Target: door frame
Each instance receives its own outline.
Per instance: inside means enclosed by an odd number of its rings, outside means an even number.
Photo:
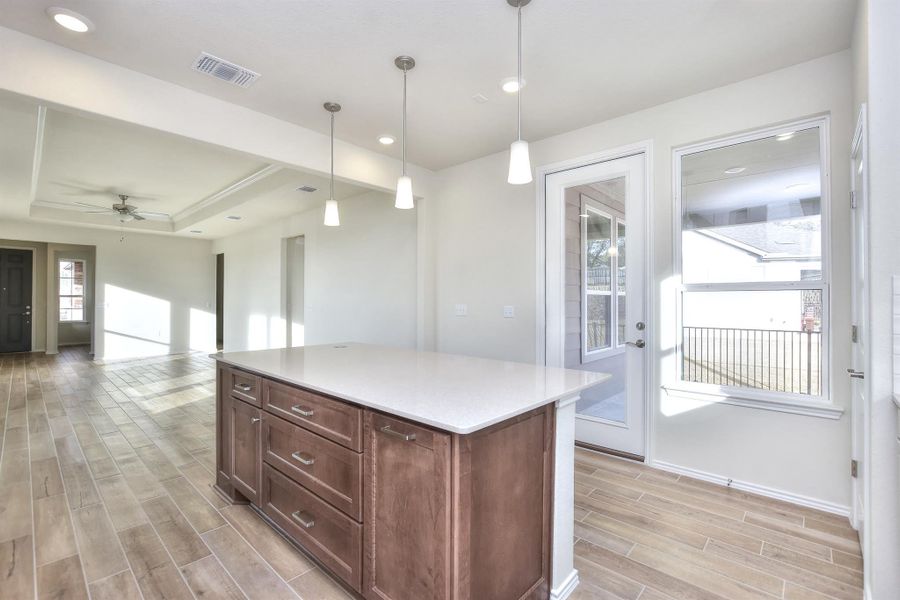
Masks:
[[[37,279],[37,271],[35,265],[36,254],[37,248],[33,246],[18,246],[4,245],[0,244],[0,249],[19,250],[26,250],[31,252],[32,258],[32,266],[31,309],[32,314],[31,325],[31,340],[29,352],[35,352],[35,299]],[[46,351],[46,335],[45,333],[44,350],[36,350],[39,352]]]
[[[867,527],[871,522],[871,479],[868,475],[871,458],[870,420],[871,384],[869,379],[865,378],[853,384],[863,386],[863,397],[866,401],[862,407],[851,406],[851,448],[852,458],[860,460],[863,468],[859,472],[859,476],[852,481],[853,497],[851,504],[853,527],[859,529],[861,516],[862,527]],[[862,212],[852,209],[851,248],[852,257],[851,266],[854,272],[857,258],[855,255],[858,242],[856,234],[858,224],[867,232],[869,228],[868,193],[867,111],[866,105],[861,103],[851,145],[850,162],[851,175],[850,184],[858,206],[862,206]],[[851,365],[866,373],[871,373],[871,331],[870,326],[871,304],[871,295],[867,284],[861,298],[857,294],[855,280],[851,295],[851,317],[855,321],[859,304],[865,306],[865,317],[867,321],[861,329],[866,350],[865,365]],[[862,189],[855,189],[854,157],[858,152],[863,164]],[[863,267],[863,276],[867,283],[871,282],[868,258],[869,254],[868,239],[862,240],[866,247],[866,261]],[[864,530],[862,551],[864,559],[870,556],[869,550],[871,536]],[[861,487],[863,494],[863,507],[857,506],[858,491]],[[860,408],[861,422],[857,423],[854,418],[857,412]],[[858,402],[856,395],[851,392],[851,403]],[[855,348],[851,356],[852,361],[855,357]],[[857,223],[862,217],[863,223]],[[868,579],[868,573],[863,578]]]
[[[644,463],[652,463],[652,436],[654,429],[653,392],[657,369],[657,333],[655,329],[656,297],[652,293],[652,284],[655,280],[654,245],[652,236],[653,210],[653,141],[649,139],[638,142],[563,161],[540,166],[536,170],[536,268],[535,355],[537,364],[546,365],[550,352],[548,347],[552,341],[557,345],[560,360],[564,346],[564,332],[555,340],[548,339],[547,324],[551,318],[559,320],[560,314],[547,315],[547,279],[562,280],[564,273],[564,253],[560,260],[547,262],[547,233],[548,225],[546,211],[546,180],[548,176],[560,172],[642,154],[645,158],[645,221],[642,225],[646,260],[643,284],[646,328],[645,333],[647,353],[645,366],[643,407],[644,413]],[[565,211],[559,211],[559,221],[552,224],[560,230],[564,228]],[[564,302],[559,307],[564,311]]]

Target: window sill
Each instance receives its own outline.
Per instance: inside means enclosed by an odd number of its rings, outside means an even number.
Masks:
[[[58,320],[57,323],[60,324],[90,324],[90,321],[82,320]]]
[[[735,390],[725,389],[680,382],[662,386],[669,396],[722,404],[808,416],[835,420],[840,419],[844,413],[844,409],[829,402],[812,400],[808,401],[780,398],[775,395],[767,398],[756,396],[752,392],[743,394]]]

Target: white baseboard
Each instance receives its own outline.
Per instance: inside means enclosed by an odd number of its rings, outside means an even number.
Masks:
[[[761,485],[732,479],[729,485],[729,478],[706,472],[661,461],[652,461],[651,466],[663,470],[732,488],[768,497],[838,515],[850,518],[851,510],[849,506],[842,505]]]
[[[550,600],[565,600],[572,594],[579,584],[578,570],[573,569],[572,571],[563,581],[558,587],[551,590]]]

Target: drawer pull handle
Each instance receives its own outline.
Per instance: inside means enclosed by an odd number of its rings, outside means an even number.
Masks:
[[[298,405],[295,405],[290,408],[293,412],[305,417],[312,417],[314,413],[314,409],[307,409],[302,407]]]
[[[312,466],[315,462],[315,458],[309,454],[302,452],[298,451],[291,454],[292,458],[305,465]]]
[[[299,523],[303,528],[308,529],[312,528],[315,524],[315,520],[313,516],[305,512],[301,511],[296,511],[291,514],[293,519]]]
[[[407,434],[396,431],[392,429],[390,425],[385,426],[380,428],[380,431],[386,434],[391,436],[396,437],[405,441],[412,441],[416,440],[416,433]]]
[[[248,384],[244,384],[242,383],[240,384],[235,384],[235,388],[243,392],[249,392],[252,390],[252,386]]]
[[[250,422],[252,423],[250,424],[255,424],[259,422],[261,419],[258,417],[251,417]]]

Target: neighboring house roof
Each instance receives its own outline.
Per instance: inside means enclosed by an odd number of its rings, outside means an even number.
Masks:
[[[819,215],[788,219],[692,229],[696,232],[754,255],[762,261],[789,260],[821,260],[821,221]]]

